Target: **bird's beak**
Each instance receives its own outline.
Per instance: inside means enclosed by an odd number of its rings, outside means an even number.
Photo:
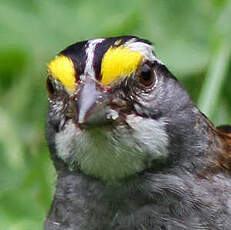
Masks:
[[[107,123],[109,121],[108,116],[108,114],[110,110],[110,93],[106,90],[94,80],[86,77],[85,81],[81,83],[78,87],[77,93],[75,96],[74,101],[74,105],[76,112],[76,113],[74,118],[78,125],[83,127],[86,126],[91,126],[103,124]]]

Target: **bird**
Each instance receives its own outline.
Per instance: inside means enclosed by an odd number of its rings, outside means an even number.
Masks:
[[[51,157],[57,173],[56,189],[52,203],[44,224],[44,230],[204,230],[231,230],[231,126],[227,125],[216,127],[197,107],[183,86],[158,57],[150,41],[136,36],[127,35],[114,37],[90,39],[72,44],[60,52],[48,64],[47,88],[49,105],[46,124],[46,137]]]

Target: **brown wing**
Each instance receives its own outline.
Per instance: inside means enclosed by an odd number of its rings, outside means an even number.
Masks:
[[[217,163],[216,161],[218,167],[228,170],[229,173],[231,173],[231,125],[223,125],[221,126],[216,127],[216,132],[220,138],[220,139],[222,143],[220,150],[218,148],[219,155],[218,153]]]
[[[223,126],[218,126],[216,129],[216,130],[218,134],[223,140],[225,144],[224,143],[224,147],[225,147],[228,154],[230,154],[231,157],[231,125],[221,125]]]
[[[219,129],[218,130],[224,133],[229,136],[231,136],[231,125],[222,125],[215,128]]]

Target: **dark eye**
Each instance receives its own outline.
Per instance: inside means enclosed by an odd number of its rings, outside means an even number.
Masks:
[[[47,90],[50,97],[55,97],[56,95],[56,89],[54,84],[50,78],[48,76],[46,84],[47,86]]]
[[[154,74],[154,72],[150,65],[149,65],[145,63],[141,68],[141,73],[140,71],[139,79],[140,83],[144,85],[144,86],[148,86],[152,85],[155,79]]]

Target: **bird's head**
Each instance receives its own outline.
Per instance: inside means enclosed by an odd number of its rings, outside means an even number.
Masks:
[[[137,174],[145,170],[163,167],[172,160],[176,160],[179,155],[195,141],[194,130],[198,123],[197,115],[198,111],[185,91],[175,78],[156,56],[149,41],[132,36],[124,36],[102,39],[96,39],[75,43],[62,51],[48,64],[48,72],[47,87],[49,98],[49,109],[47,123],[47,139],[52,155],[66,164],[70,170],[77,170],[87,175],[109,182],[117,181]],[[192,134],[188,138],[188,133]]]

